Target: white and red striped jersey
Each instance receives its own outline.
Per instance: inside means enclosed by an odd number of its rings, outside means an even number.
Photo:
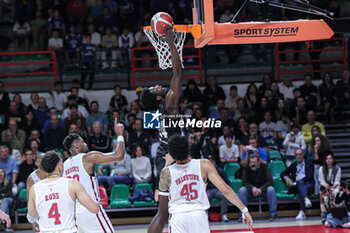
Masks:
[[[169,213],[171,214],[196,210],[207,210],[210,206],[209,201],[206,192],[206,184],[203,180],[201,173],[200,160],[198,159],[191,159],[191,161],[185,164],[174,164],[169,166],[171,177],[171,183],[169,191]]]
[[[38,221],[40,232],[44,233],[53,232],[67,232],[72,233],[77,231],[75,219],[75,203],[69,194],[68,185],[70,180],[66,178],[60,178],[52,182],[41,181],[34,184],[34,189],[36,197],[36,209],[38,213]]]

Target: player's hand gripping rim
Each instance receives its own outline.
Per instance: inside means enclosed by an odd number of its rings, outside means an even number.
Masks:
[[[173,29],[172,27],[168,27],[168,29],[165,25],[164,28],[165,32],[166,32],[164,36],[162,36],[163,39],[166,43],[171,44],[169,43],[174,43],[175,34]]]
[[[246,224],[247,222],[247,228],[250,230],[252,230],[253,226],[253,221],[251,216],[249,212],[248,211],[243,213],[242,214],[242,220],[243,224]]]

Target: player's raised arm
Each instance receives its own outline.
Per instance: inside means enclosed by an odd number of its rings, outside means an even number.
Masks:
[[[77,181],[72,179],[72,180],[69,181],[69,187],[70,195],[74,197],[87,209],[91,212],[95,214],[97,214],[99,211],[99,206],[98,202],[91,198],[91,197],[86,191],[80,182]]]
[[[202,170],[208,178],[224,195],[229,201],[242,211],[243,215],[243,224],[244,222],[244,218],[247,222],[249,230],[250,229],[252,229],[253,222],[252,218],[249,213],[247,208],[244,205],[237,195],[224,181],[218,174],[216,169],[211,162],[205,159],[201,159],[201,166]]]
[[[182,75],[182,65],[179,54],[174,42],[174,33],[173,29],[166,29],[166,33],[163,38],[164,40],[169,46],[171,54],[172,64],[173,76],[171,80],[170,87],[170,89],[165,99],[165,105],[169,112],[170,113],[171,113],[171,109],[177,109],[178,101],[180,97],[181,93],[182,83],[183,80]]]
[[[159,195],[159,204],[158,211],[156,215],[152,220],[150,224],[148,229],[148,233],[162,233],[165,225],[167,223],[168,219],[168,197],[169,193],[168,193],[171,182],[171,178],[170,171],[168,167],[165,167],[161,172],[160,174],[159,189],[160,190]]]
[[[85,156],[84,157],[84,162],[98,163],[101,164],[114,162],[123,160],[125,152],[125,144],[123,135],[124,127],[123,125],[118,123],[117,118],[116,118],[114,123],[114,127],[116,135],[118,136],[117,138],[117,142],[114,146],[114,148],[113,152],[109,153],[103,153],[95,151],[90,152]]]

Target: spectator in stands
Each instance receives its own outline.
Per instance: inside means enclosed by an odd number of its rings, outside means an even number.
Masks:
[[[337,82],[335,87],[337,96],[338,111],[339,117],[340,118],[342,119],[342,113],[344,109],[344,106],[350,104],[350,79],[349,81],[350,74],[348,70],[344,70],[343,72],[342,79]]]
[[[128,150],[131,152],[135,145],[141,146],[143,150],[147,154],[149,154],[149,148],[151,144],[151,140],[150,136],[148,132],[143,130],[143,124],[142,119],[137,118],[135,122],[135,126],[134,131],[129,134],[128,145]]]
[[[312,84],[312,77],[310,74],[306,74],[304,78],[305,82],[304,84],[299,87],[302,96],[306,101],[307,110],[308,109],[315,109],[315,108],[317,104],[317,96],[318,90],[316,85]]]
[[[218,139],[217,145],[218,143],[218,147],[219,149],[222,145],[226,145],[225,136],[226,135],[230,134],[230,127],[226,125],[227,126],[222,127],[221,135]],[[233,143],[235,143],[235,137],[233,134]]]
[[[325,136],[318,134],[312,138],[309,148],[309,154],[312,155],[315,164],[320,166],[320,164],[321,166],[324,160],[325,162],[325,157],[329,150],[330,151],[331,150],[331,146],[329,141]]]
[[[4,139],[1,141],[5,144],[9,146],[13,149],[15,149],[19,151],[21,153],[23,152],[23,148],[22,144],[15,136],[14,131],[13,133],[10,129],[6,129],[8,130],[3,131],[4,135]],[[11,152],[9,149],[9,153]]]
[[[60,11],[57,9],[55,9],[53,15],[53,17],[48,20],[47,24],[48,30],[48,34],[50,35],[53,33],[51,32],[57,31],[58,35],[62,36],[66,34],[66,30],[64,21],[60,14]]]
[[[11,101],[10,104],[8,112],[8,119],[12,119],[16,120],[18,124],[22,124],[20,123],[23,122],[25,115],[25,113],[20,111],[19,112],[18,105],[15,101]],[[6,118],[5,119],[6,121]]]
[[[107,133],[108,131],[108,120],[107,116],[103,113],[99,112],[99,104],[97,101],[93,101],[90,103],[91,115],[88,116],[86,124],[87,124],[89,134],[92,134],[92,126],[95,121],[100,122],[100,123],[102,127],[102,133]]]
[[[270,111],[266,111],[264,114],[264,117],[265,121],[264,121],[259,124],[259,128],[260,134],[263,138],[268,139],[273,139],[273,140],[277,139],[277,134],[276,130],[277,128],[276,123],[272,121],[272,115]]]
[[[132,176],[132,172],[131,159],[129,154],[125,154],[123,160],[116,162],[107,164],[103,164],[98,166],[98,177],[97,177],[99,184],[100,184],[106,187],[108,186],[111,190],[115,184],[127,184],[127,185],[131,183],[133,179]],[[102,170],[104,169],[110,169],[111,171],[110,175],[108,176],[103,176]]]
[[[71,90],[71,95],[75,97],[77,101],[77,104],[82,106],[89,112],[90,112],[89,103],[87,99],[83,98],[80,96],[79,95],[79,88],[75,87],[72,87]]]
[[[18,172],[18,168],[16,160],[10,157],[9,156],[9,148],[6,146],[2,145],[1,147],[0,145],[0,168],[5,170],[6,175],[9,180],[13,185],[17,187],[16,183]]]
[[[202,104],[203,102],[205,112],[207,111],[209,107],[215,105],[218,99],[226,100],[226,96],[222,87],[220,86],[219,85],[215,77],[214,76],[210,76],[208,82],[209,83],[207,86],[204,90],[203,93],[203,99]]]
[[[22,98],[20,94],[15,94],[13,97],[13,101],[15,101],[17,103],[19,111],[24,112],[27,110],[27,106],[22,102]]]
[[[84,89],[79,80],[80,79],[74,79],[72,82],[72,88],[77,88],[78,90],[78,97],[82,97],[81,98],[86,100],[90,104],[93,99],[89,92],[85,89]]]
[[[147,36],[143,31],[143,25],[139,23],[138,23],[137,27],[138,27],[137,33],[136,31],[134,38],[135,36],[135,46],[137,47],[141,47],[150,46],[150,42]]]
[[[283,141],[288,133],[289,133],[292,122],[290,120],[288,112],[282,112],[281,115],[281,120],[277,121],[276,123],[276,127],[277,137],[282,139]]]
[[[279,89],[280,91],[284,96],[286,100],[292,100],[293,98],[293,91],[295,87],[292,82],[290,78],[286,76],[285,78],[284,76],[283,82],[279,84]]]
[[[7,113],[10,105],[10,94],[4,90],[4,84],[1,80],[0,82],[0,114]],[[1,122],[2,124],[5,122]]]
[[[25,149],[24,154],[23,153],[24,160],[19,166],[19,171],[17,180],[18,192],[19,194],[21,190],[26,188],[26,183],[27,179],[31,173],[37,169],[37,167],[35,164],[34,156],[32,151],[29,149]]]
[[[30,25],[22,16],[14,25],[13,30],[12,28],[14,38],[15,46],[16,51],[21,51],[20,47],[20,43],[23,42],[24,44],[24,49],[25,51],[29,51],[29,44],[30,34],[31,30]]]
[[[266,140],[259,134],[258,125],[255,123],[253,122],[249,124],[248,129],[248,134],[243,136],[240,142],[241,146],[240,151],[242,151],[243,146],[249,145],[249,141],[250,137],[257,137],[259,142],[258,146],[264,148],[266,151],[267,149],[267,145]]]
[[[188,99],[184,98],[181,98],[180,101],[180,106],[182,110],[184,115],[192,115],[193,113],[192,109],[189,107],[189,103]]]
[[[127,126],[130,125],[128,120],[128,116],[131,114],[133,114],[138,118],[142,119],[143,117],[143,112],[140,108],[139,104],[137,102],[133,101],[130,105],[130,107],[129,112],[125,115],[126,121],[125,119],[125,123]]]
[[[232,134],[228,133],[229,134],[224,135],[224,138],[226,143],[221,146],[220,145],[219,153],[221,165],[223,166],[227,163],[234,162],[238,162],[239,156],[239,149],[237,145],[233,144],[234,138]]]
[[[297,98],[297,104],[295,108],[296,109],[292,109],[290,114],[291,114],[292,119],[293,123],[300,125],[303,125],[307,123],[307,112],[306,103],[304,98],[300,96],[300,97]]]
[[[307,113],[307,118],[308,122],[302,126],[302,131],[304,139],[307,145],[308,144],[309,144],[312,138],[311,133],[312,127],[314,126],[318,126],[321,130],[322,135],[325,135],[325,128],[323,124],[323,123],[316,121],[316,115],[314,110],[309,110]]]
[[[221,119],[221,115],[220,113],[223,108],[225,108],[225,103],[224,99],[217,99],[215,109],[212,110],[210,114],[210,118],[212,118],[217,119],[215,120]]]
[[[125,113],[127,112],[128,102],[125,96],[123,94],[122,96],[122,91],[121,86],[117,84],[118,85],[115,85],[113,89],[115,94],[111,97],[109,105],[109,111],[117,110],[121,111]]]
[[[80,34],[76,32],[76,28],[75,25],[71,25],[69,28],[69,35],[68,33],[65,37],[65,44],[66,50],[68,50],[66,54],[65,52],[66,57],[65,55],[67,61],[76,60],[74,61],[79,60],[79,54],[76,49],[80,47],[81,40],[81,36]],[[68,65],[69,68],[73,68],[74,63],[76,67],[78,67],[78,63],[74,62],[69,62]]]
[[[93,24],[89,24],[88,27],[88,34],[92,35],[91,36],[91,43],[95,45],[98,49],[101,45],[101,34],[95,30],[95,25]],[[84,35],[83,43],[86,43],[86,39]]]
[[[45,42],[44,42],[46,35],[46,21],[43,17],[42,11],[41,10],[37,10],[35,16],[36,16],[34,19],[30,21],[32,32],[32,36],[34,47],[35,49],[39,51],[43,51],[45,46]]]
[[[18,128],[18,126],[16,120],[9,120],[8,128],[14,135],[15,139],[19,140],[22,146],[23,147],[25,143],[26,135],[25,131],[22,130]],[[2,141],[6,141],[6,131],[3,131],[2,134]]]
[[[216,198],[220,200],[220,215],[222,216],[222,220],[226,222],[229,222],[229,220],[227,216],[229,202],[223,194],[223,193],[216,188],[211,182],[212,181],[208,181],[206,192],[208,197],[209,201],[214,198]],[[217,166],[215,166],[216,162],[214,158],[211,156],[208,158],[212,164],[216,167],[216,170],[222,179],[224,180],[227,185],[230,185],[230,181],[229,181],[227,176],[224,170],[221,168]]]
[[[51,107],[49,110],[50,118],[50,120],[46,120],[42,128],[42,133],[44,134],[47,129],[47,128],[51,127],[51,119],[53,115],[56,115],[59,119],[58,111],[57,110],[55,107]],[[60,119],[59,120],[59,124],[62,129],[66,130],[66,125],[64,120]]]
[[[260,156],[254,153],[249,156],[249,166],[244,167],[242,174],[243,186],[239,190],[239,197],[245,206],[248,204],[248,198],[262,197],[261,196],[267,199],[269,208],[270,216],[270,222],[277,218],[277,199],[276,192],[273,186],[273,181],[271,173],[266,164],[262,162]]]
[[[30,141],[34,139],[38,141],[39,143],[41,142],[40,135],[41,137],[40,132],[40,130],[37,130],[35,129],[31,131],[29,135],[29,136],[26,141],[25,148],[30,148]]]
[[[30,96],[31,102],[31,104],[29,104],[27,109],[28,111],[28,109],[33,111],[37,109],[39,105],[39,97],[38,93],[34,92],[33,93],[32,92]]]
[[[335,122],[334,119],[334,107],[336,102],[335,99],[335,88],[331,74],[328,72],[326,72],[323,77],[323,81],[322,82],[319,86],[319,92],[321,104],[324,108],[324,110],[323,114],[325,118],[325,121],[332,124]]]
[[[237,86],[234,85],[230,87],[230,91],[228,96],[227,97],[225,101],[225,106],[229,108],[231,115],[235,115],[235,110],[237,106],[238,99],[242,98],[238,95],[238,91]]]
[[[129,113],[125,119],[126,119],[125,123],[126,128],[125,126],[125,128],[128,133],[134,132],[133,131],[134,126],[136,119],[136,115],[132,113]],[[128,123],[127,125],[126,123],[127,121]]]
[[[50,119],[49,110],[46,103],[46,99],[44,97],[40,97],[39,100],[39,107],[34,111],[34,115],[37,120],[38,121],[41,128],[42,128],[46,120]]]
[[[96,50],[96,45],[92,43],[90,34],[85,35],[85,43],[83,43],[81,47],[77,49],[77,50],[81,52],[82,60],[82,66],[83,70],[81,74],[81,88],[84,88],[85,80],[88,75],[89,75],[89,84],[88,89],[90,90],[92,87],[94,80],[95,70]]]
[[[278,102],[279,99],[284,99],[284,95],[279,91],[279,87],[277,81],[272,80],[271,84],[270,89],[272,93],[273,99],[276,102]]]
[[[84,117],[86,119],[89,115],[89,114],[85,107],[77,104],[78,100],[76,96],[70,95],[67,98],[67,105],[68,107],[63,111],[62,118],[65,119],[68,117],[69,117],[69,113],[72,106],[73,106],[78,109],[79,115],[80,115]]]
[[[27,110],[26,116],[25,117],[23,121],[20,125],[20,128],[24,130],[26,136],[29,137],[32,131],[35,130],[40,130],[40,126],[38,122],[34,117],[34,111],[32,110]]]
[[[251,83],[248,87],[245,96],[245,100],[247,104],[247,107],[251,110],[256,110],[259,104],[259,100],[260,98],[257,87],[256,86],[254,83]]]
[[[59,54],[60,53],[57,53],[63,49],[63,39],[59,37],[59,32],[56,30],[54,30],[51,35],[52,35],[48,42],[48,49],[51,50],[55,51],[58,56]]]
[[[108,27],[105,31],[105,35],[102,38],[102,48],[104,49],[102,52],[102,60],[104,60],[102,63],[102,69],[106,69],[110,67],[109,66],[107,60],[107,55],[110,54],[111,54],[112,59],[111,66],[112,68],[116,68],[117,66],[117,53],[116,49],[118,45],[118,39],[116,35],[114,33],[113,35],[112,29]]]
[[[10,210],[12,206],[13,203],[12,184],[8,178],[6,174],[6,171],[2,168],[0,168],[0,202],[1,202],[0,206],[0,210],[7,214],[8,215],[10,215]],[[14,232],[13,229],[9,228],[5,226],[4,232]]]
[[[190,108],[191,107],[195,104],[201,106],[202,102],[202,95],[201,91],[198,87],[195,81],[196,80],[190,79],[187,83],[186,87],[183,92],[183,97],[188,99],[189,103]]]
[[[88,142],[89,150],[100,151],[105,153],[110,152],[110,140],[109,136],[102,131],[102,126],[101,122],[97,121],[95,121],[92,125],[92,129],[91,136],[88,137]]]
[[[248,157],[252,154],[257,154],[260,158],[260,162],[267,165],[268,161],[267,151],[261,147],[258,146],[259,142],[257,138],[254,136],[250,136],[249,139],[249,144],[248,146],[244,146],[242,150],[241,165],[242,167],[246,167],[247,166],[249,161]]]
[[[304,157],[304,153],[302,149],[297,149],[295,152],[295,156],[297,161],[294,162],[282,172],[280,176],[286,183],[289,188],[289,192],[299,194],[299,205],[300,211],[296,218],[297,220],[301,220],[306,218],[305,212],[305,208],[311,208],[312,204],[308,196],[314,192],[314,180],[313,176],[314,172],[314,166],[312,160],[306,160]]]
[[[264,115],[266,111],[270,111],[269,104],[269,103],[266,97],[264,96],[262,96],[259,100],[258,107],[250,110],[253,112],[254,116],[255,122],[260,123],[263,121],[264,121]]]
[[[116,19],[112,14],[111,16],[110,10],[106,5],[103,9],[103,16],[99,19],[99,23],[98,30],[100,32],[104,32],[108,27],[112,29],[114,33],[118,33],[119,31],[119,29],[117,27],[118,23]]]
[[[91,6],[91,12],[90,14],[94,19],[95,22],[102,14],[103,10],[103,1],[101,0],[96,0],[98,1],[94,1],[94,5]]]
[[[273,118],[271,119],[274,119],[276,121],[280,121],[282,118],[282,114],[283,112],[287,112],[288,116],[289,115],[287,111],[287,109],[285,101],[283,98],[281,98],[276,101],[276,106],[274,107],[275,109],[273,113]]]
[[[248,115],[246,114],[247,112],[249,116],[250,114],[251,115],[250,109],[247,106],[247,104],[244,98],[239,98],[237,101],[237,105],[235,109],[234,110],[234,114],[233,118],[236,122],[240,117],[247,117],[244,115]],[[245,119],[250,119],[250,116],[249,117]]]
[[[62,112],[65,108],[67,100],[67,98],[66,96],[63,92],[63,87],[61,82],[57,81],[54,85],[54,89],[51,90],[50,88],[49,93],[51,95],[53,103],[53,106],[60,112]]]
[[[134,101],[138,103],[141,107],[142,111],[143,109],[144,108],[140,105],[142,105],[141,102],[141,95],[143,88],[139,86],[140,87],[137,87],[135,91],[137,96],[137,99],[133,100]]]
[[[59,120],[57,115],[53,114],[50,119],[51,123],[51,127],[50,125],[46,130],[44,134],[44,145],[46,149],[46,150],[50,150],[63,149],[62,143],[66,135],[66,133],[65,128],[61,127],[59,123]]]
[[[118,43],[120,49],[121,49],[118,54],[119,65],[120,64],[122,68],[123,67],[129,62],[131,62],[131,50],[135,43],[134,37],[132,32],[125,28],[123,29],[123,33],[119,36]]]
[[[39,155],[43,154],[43,152],[39,151],[39,150],[41,146],[39,141],[37,140],[39,139],[31,139],[29,142],[30,148],[33,153],[33,154],[36,159]]]
[[[294,98],[290,101],[286,101],[286,104],[289,105],[289,111],[291,114],[294,110],[295,112],[296,105],[297,107],[297,102],[299,97],[303,97],[301,96],[301,92],[299,88],[294,88],[293,91],[293,96]]]
[[[286,152],[286,156],[285,158],[286,162],[286,166],[289,167],[289,166],[295,159],[295,151],[298,149],[302,149],[305,153],[306,151],[306,145],[302,135],[300,131],[300,127],[297,125],[293,124],[291,127],[291,132],[287,134],[284,140],[283,144],[285,148]]]
[[[266,89],[270,89],[271,88],[272,80],[271,76],[268,74],[264,74],[262,78],[262,85],[259,86],[259,93],[261,96],[264,95]]]
[[[68,116],[69,117],[64,118],[65,121],[68,128],[69,128],[71,124],[77,124],[78,120],[79,121],[84,125],[86,124],[86,118],[82,116],[81,112],[78,111],[78,106],[75,104],[74,104],[69,107]]]
[[[148,157],[144,156],[144,152],[141,146],[140,146],[136,144],[133,149],[133,158],[131,159],[132,169],[133,178],[134,178],[133,182],[136,183],[150,183],[152,180],[152,173],[150,160]]]
[[[319,170],[319,177],[318,175],[320,185],[326,188],[326,192],[330,193],[334,190],[338,189],[341,183],[341,167],[337,165],[336,164],[334,156],[332,152],[328,151],[327,155],[325,158],[325,160]],[[319,193],[320,197],[320,201],[321,215],[323,221],[325,223],[328,212],[325,206],[324,200],[322,197],[325,193],[320,191]]]
[[[235,130],[235,135],[237,140],[240,141],[242,140],[243,136],[248,135],[248,126],[247,128],[248,123],[246,118],[245,117],[242,117],[238,118],[237,122],[237,126]]]

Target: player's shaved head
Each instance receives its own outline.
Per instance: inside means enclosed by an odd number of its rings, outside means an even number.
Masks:
[[[160,100],[157,99],[158,94],[154,92],[153,92],[148,88],[143,88],[141,95],[141,102],[144,108],[149,111],[153,111],[157,110],[160,103]]]
[[[53,150],[46,152],[44,156],[41,159],[40,166],[42,169],[44,171],[49,174],[53,172],[57,166],[60,160],[60,158],[58,154]]]
[[[70,151],[73,143],[76,139],[80,138],[80,135],[75,133],[72,133],[70,134],[64,139],[63,144],[64,148],[68,151]]]
[[[187,159],[189,155],[189,150],[188,141],[187,137],[178,135],[174,135],[170,137],[168,143],[168,147],[170,155],[176,160],[174,161],[182,161]]]

